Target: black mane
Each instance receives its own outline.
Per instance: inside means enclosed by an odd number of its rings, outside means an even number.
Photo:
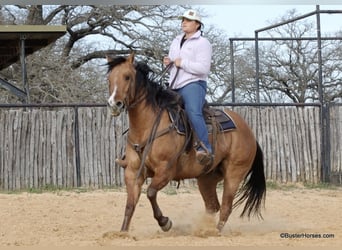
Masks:
[[[159,108],[173,108],[173,106],[178,105],[179,96],[173,91],[168,89],[163,85],[155,81],[156,75],[146,63],[139,62],[135,64],[136,74],[136,95],[142,92],[147,96],[145,98],[148,106],[150,104],[155,111]],[[115,67],[125,62],[126,58],[122,57],[118,57],[107,63],[108,67],[108,73]]]
[[[112,60],[112,61],[107,62],[108,70],[107,68],[107,73],[108,73],[115,67],[125,62],[126,60],[126,58],[124,57],[117,57],[113,59]]]

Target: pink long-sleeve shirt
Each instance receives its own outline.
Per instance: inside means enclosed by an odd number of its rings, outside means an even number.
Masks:
[[[175,38],[171,43],[169,52],[168,56],[172,62],[173,61],[178,58],[181,58],[181,66],[172,88],[177,89],[181,88],[190,83],[195,81],[202,80],[206,81],[207,78],[210,71],[211,60],[212,54],[212,47],[209,41],[205,38],[201,36],[201,32],[197,31],[195,34],[184,42],[182,47],[180,47],[181,40],[184,35],[180,35]],[[171,83],[175,77],[177,69],[175,65],[171,67],[170,74],[169,82]]]

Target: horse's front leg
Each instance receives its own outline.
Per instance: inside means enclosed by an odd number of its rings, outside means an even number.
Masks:
[[[172,226],[172,221],[167,217],[163,216],[162,212],[161,211],[157,202],[157,196],[158,188],[157,190],[151,182],[151,184],[147,190],[147,196],[152,206],[153,212],[154,217],[157,221],[162,230],[165,232],[170,230]]]
[[[135,173],[138,173],[128,166],[125,170],[125,181],[127,193],[127,197],[125,210],[124,219],[122,224],[121,231],[127,232],[129,229],[130,223],[141,193],[141,189],[142,185],[144,182],[144,178],[142,175],[137,178]]]

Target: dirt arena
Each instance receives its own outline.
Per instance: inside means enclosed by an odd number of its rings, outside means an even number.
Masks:
[[[144,192],[137,206],[131,225],[130,232],[125,234],[119,232],[123,216],[126,195],[124,191],[116,190],[44,192],[40,194],[30,193],[8,194],[0,194],[0,246],[111,246],[317,246],[327,246],[333,247],[342,246],[342,218],[341,214],[342,194],[342,188],[328,189],[311,189],[300,187],[292,188],[271,189],[267,191],[266,207],[263,211],[264,220],[239,218],[240,209],[235,210],[232,214],[222,233],[218,234],[215,228],[216,218],[205,215],[202,201],[197,189],[174,188],[168,187],[166,191],[160,192],[158,196],[161,208],[165,215],[170,217],[173,222],[173,228],[168,232],[162,232],[153,218],[151,208]],[[332,238],[322,238],[329,234]]]

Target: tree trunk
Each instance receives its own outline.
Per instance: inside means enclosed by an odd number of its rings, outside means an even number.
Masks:
[[[43,16],[43,12],[42,5],[32,5],[28,7],[28,11],[29,11],[26,22],[26,24],[33,25],[40,25],[44,24]]]

